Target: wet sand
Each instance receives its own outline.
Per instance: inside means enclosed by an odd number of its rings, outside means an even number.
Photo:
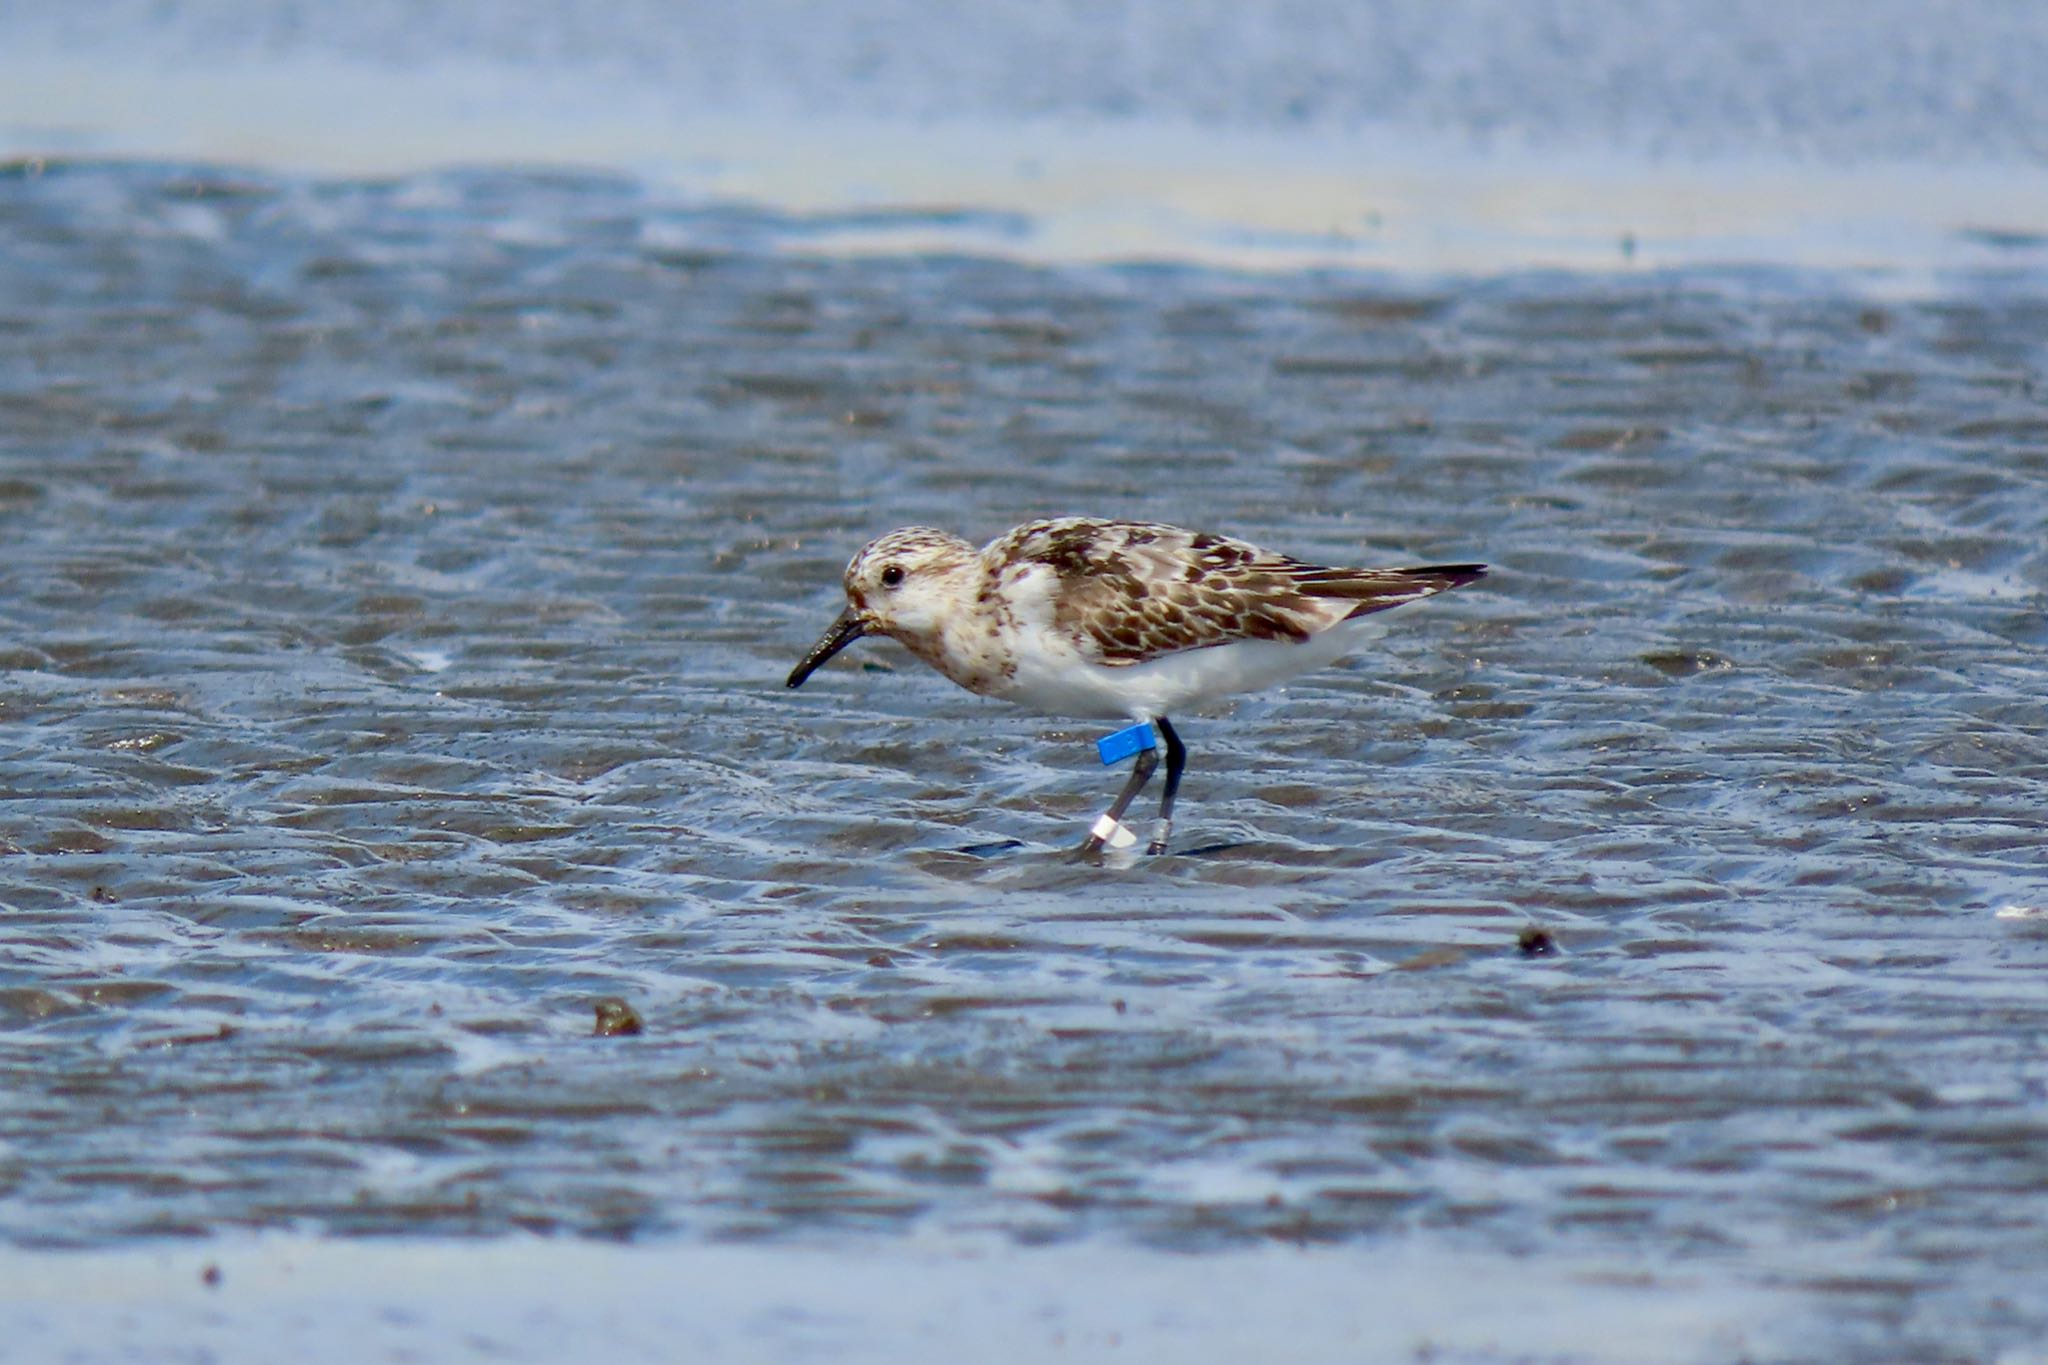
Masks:
[[[417,1359],[560,1360],[883,1361],[1000,1358],[1006,1361],[1248,1359],[1279,1349],[1300,1362],[1406,1359],[1679,1362],[1786,1356],[1827,1333],[1789,1311],[1792,1297],[1682,1274],[1683,1297],[1642,1294],[1637,1263],[1591,1260],[1566,1269],[1540,1260],[1467,1252],[1268,1247],[1194,1257],[1093,1244],[1023,1249],[989,1240],[954,1243],[917,1239],[851,1249],[503,1239],[480,1243],[268,1237],[192,1245],[164,1244],[59,1258],[0,1252],[13,1348],[76,1359],[150,1358],[171,1342],[210,1361]]]

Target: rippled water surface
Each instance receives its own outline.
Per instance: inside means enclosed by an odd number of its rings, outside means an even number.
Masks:
[[[1903,301],[1872,277],[1739,271],[1434,281],[1009,265],[955,258],[811,259],[781,249],[800,225],[763,212],[666,208],[605,177],[452,174],[350,184],[57,163],[0,179],[0,1235],[20,1244],[99,1245],[238,1227],[469,1236],[516,1229],[781,1241],[911,1231],[1210,1250],[1265,1243],[1442,1244],[1640,1262],[1646,1284],[1712,1275],[1799,1295],[1848,1348],[1989,1352],[2048,1332],[2038,1268],[2048,1262],[2048,839],[2043,839],[2048,300],[2037,279],[1975,274]],[[840,565],[868,535],[912,521],[988,536],[1027,516],[1074,511],[1186,521],[1335,563],[1486,559],[1491,579],[1408,613],[1371,653],[1181,727],[1194,751],[1173,855],[1077,866],[1065,854],[1113,788],[1081,726],[961,694],[887,644],[862,644],[792,695],[781,678],[837,609]],[[593,1036],[605,997],[638,1011],[639,1036]]]

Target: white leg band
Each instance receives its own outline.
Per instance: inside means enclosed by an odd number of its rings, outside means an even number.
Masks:
[[[1124,848],[1136,843],[1136,837],[1129,829],[1105,812],[1095,822],[1090,830],[1091,836],[1101,841],[1107,846],[1113,848]]]

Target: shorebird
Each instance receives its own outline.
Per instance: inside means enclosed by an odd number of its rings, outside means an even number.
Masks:
[[[1220,535],[1149,522],[1070,517],[1026,522],[979,549],[952,533],[916,525],[874,539],[852,557],[842,579],[848,605],[787,677],[786,686],[797,689],[830,657],[864,635],[890,636],[961,688],[1059,717],[1127,720],[1135,728],[1155,725],[1166,749],[1165,785],[1149,852],[1164,852],[1187,753],[1169,715],[1235,693],[1258,690],[1332,663],[1380,631],[1375,615],[1475,581],[1487,572],[1481,563],[1378,569],[1318,566]],[[1128,781],[1079,848],[1083,854],[1132,839],[1120,821],[1159,763],[1145,729]]]

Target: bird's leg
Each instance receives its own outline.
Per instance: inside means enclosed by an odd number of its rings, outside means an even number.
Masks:
[[[1157,855],[1165,852],[1171,831],[1173,807],[1187,758],[1186,748],[1167,718],[1161,715],[1154,722],[1166,746],[1166,771],[1159,816],[1148,850],[1149,854]]]
[[[1125,812],[1156,769],[1159,758],[1155,749],[1149,747],[1139,751],[1129,777],[1105,816],[1099,819],[1077,851],[1084,856],[1096,853],[1104,846],[1108,831],[1121,821]]]

